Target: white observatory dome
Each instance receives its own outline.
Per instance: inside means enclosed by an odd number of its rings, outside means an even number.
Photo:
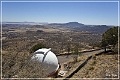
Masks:
[[[32,56],[31,60],[35,59],[36,57],[37,59],[40,63],[44,63],[45,65],[46,67],[47,65],[47,73],[50,74],[58,70],[59,66],[57,57],[56,56],[53,52],[49,51],[52,49],[41,48],[43,49],[40,49],[34,52],[35,54],[36,55]]]

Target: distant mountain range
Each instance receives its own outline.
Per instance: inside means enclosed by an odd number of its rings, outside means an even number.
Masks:
[[[75,22],[69,22],[67,23],[59,24],[57,23],[49,24],[50,26],[59,27],[63,27],[70,28],[74,31],[87,31],[93,33],[98,33],[102,34],[103,33],[110,28],[114,27],[115,26],[101,25],[86,25],[81,23]]]
[[[97,33],[102,34],[103,33],[110,28],[114,27],[115,26],[101,25],[86,25],[81,23],[75,22],[61,23],[49,23],[45,22],[47,23],[41,22],[3,22],[3,24],[18,24],[16,25],[21,24],[25,24],[29,25],[27,24],[38,25],[42,25],[56,27],[63,27],[71,29],[73,31],[85,31],[93,33]]]
[[[49,24],[49,25],[62,27],[79,27],[85,25],[77,22],[69,22],[67,23],[55,23]]]
[[[67,23],[51,23],[48,25],[56,26],[69,27],[78,27],[87,26],[91,27],[100,26],[104,26],[104,27],[109,25],[93,25],[95,24],[91,25],[86,25],[81,23],[75,22],[69,22]],[[113,27],[112,25],[111,27]]]
[[[2,24],[49,24],[46,22],[30,22],[24,21],[26,22],[2,22]]]

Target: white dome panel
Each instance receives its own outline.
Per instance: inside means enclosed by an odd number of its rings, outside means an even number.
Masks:
[[[55,71],[59,68],[58,60],[56,56],[53,52],[49,51],[52,49],[41,48],[43,49],[40,49],[36,51],[35,50],[35,55],[31,57],[33,58],[30,59],[34,60],[33,59],[37,58],[37,59],[40,63],[44,63],[47,69],[48,74],[49,74]]]

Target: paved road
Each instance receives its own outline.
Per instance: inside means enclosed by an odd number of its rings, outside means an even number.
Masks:
[[[75,56],[78,56],[76,55],[72,55],[66,56],[68,55],[60,55],[62,56],[57,56],[59,63],[63,63],[71,59]],[[91,54],[91,55],[99,53],[105,51],[103,50],[96,50],[98,51],[86,52],[81,54],[84,55]]]

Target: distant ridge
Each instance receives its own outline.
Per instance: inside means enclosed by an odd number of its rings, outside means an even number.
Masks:
[[[18,24],[22,25],[20,24],[25,25],[29,26],[27,25],[29,25],[30,28],[30,25],[44,25],[50,27],[48,26],[53,27],[58,27],[63,28],[61,27],[68,28],[72,31],[76,31],[74,32],[80,31],[84,32],[97,33],[102,34],[103,33],[110,28],[114,27],[115,26],[103,25],[93,25],[95,24],[91,25],[86,25],[78,22],[74,22],[62,23],[47,23],[33,22],[3,22],[3,24],[11,26],[16,26],[13,24],[20,25]]]
[[[70,27],[75,26],[73,27],[83,26],[84,24],[76,22],[70,22],[63,25],[65,26],[69,26]]]
[[[84,26],[84,24],[76,22],[70,22],[66,23],[54,23],[48,24],[54,26],[55,26],[68,27],[77,27]]]
[[[74,31],[87,31],[93,33],[98,33],[102,34],[103,33],[110,28],[114,27],[115,26],[101,25],[93,25],[95,24],[91,25],[86,25],[81,23],[75,22],[69,22],[67,23],[55,23],[49,24],[50,26],[59,27],[64,27],[72,29]]]
[[[2,22],[2,24],[49,24],[46,22],[30,22],[24,21],[26,22]]]

